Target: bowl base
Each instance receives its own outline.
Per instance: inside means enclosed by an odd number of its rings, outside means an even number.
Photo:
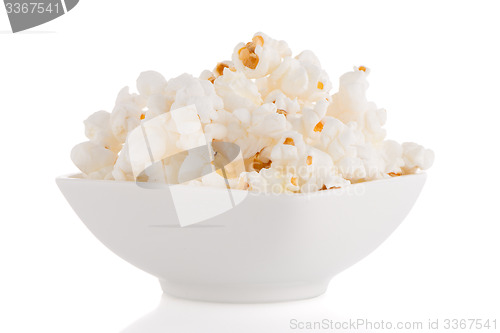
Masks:
[[[308,299],[322,295],[326,290],[328,286],[328,281],[287,284],[272,284],[250,285],[200,285],[188,283],[181,283],[159,279],[163,291],[167,294],[179,298],[200,301],[227,303],[264,303],[290,301]]]

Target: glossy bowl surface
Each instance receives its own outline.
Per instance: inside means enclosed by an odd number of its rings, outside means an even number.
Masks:
[[[413,206],[425,182],[426,174],[422,173],[350,185],[344,189],[320,191],[313,194],[275,195],[256,194],[245,191],[231,191],[236,201],[235,208],[213,212],[218,203],[227,200],[228,190],[216,188],[176,185],[174,190],[166,185],[152,189],[129,182],[81,179],[77,175],[57,177],[56,182],[69,203],[80,218],[95,236],[116,254],[137,267],[159,278],[163,291],[171,295],[189,299],[223,302],[270,302],[310,298],[324,293],[332,277],[365,257],[380,245],[400,224]],[[178,213],[189,212],[208,212],[211,217],[201,222],[183,227],[179,225]]]

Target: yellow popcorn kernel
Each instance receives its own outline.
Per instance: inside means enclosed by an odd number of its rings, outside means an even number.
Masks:
[[[255,69],[257,67],[259,60],[258,54],[255,54],[255,49],[257,45],[263,46],[264,42],[263,38],[260,36],[255,36],[252,40],[252,42],[248,42],[245,46],[238,51],[239,59],[242,61],[243,65],[251,69]]]
[[[253,43],[258,44],[256,45],[263,46],[264,44],[264,40],[262,36],[256,36],[252,38]]]
[[[321,132],[323,130],[324,124],[321,122],[319,122],[319,124],[318,122],[314,128],[314,131],[317,132]]]
[[[223,72],[225,68],[229,68],[230,67],[226,64],[219,62],[219,64],[218,62],[215,70],[219,76],[223,75]]]
[[[317,87],[318,89],[322,90],[324,88],[324,84],[322,82],[318,82]]]
[[[362,71],[366,72],[367,68],[365,66],[361,66],[357,68],[361,71]]]
[[[313,164],[312,163],[312,156],[307,156],[306,164],[309,165]]]
[[[292,177],[291,179],[291,183],[295,186],[297,186],[297,178],[296,177]]]
[[[288,145],[294,145],[294,141],[293,139],[288,137],[289,138],[286,138],[284,142],[283,143],[283,144]]]
[[[143,112],[140,117],[141,120],[145,119],[145,115]]]
[[[260,172],[260,170],[270,168],[272,161],[270,160],[267,162],[263,162],[260,158],[260,152],[257,152],[253,158],[252,167],[255,171]]]
[[[399,173],[391,172],[387,174],[392,177],[402,176],[402,173]]]
[[[281,109],[277,109],[277,111],[275,111],[279,114],[282,114],[286,116],[287,114],[287,112],[285,110]]]
[[[210,81],[213,85],[215,80],[215,79],[216,78],[212,76],[207,79]]]
[[[251,69],[255,69],[256,68],[259,61],[259,60],[258,56],[254,53],[250,52],[247,47],[246,47],[239,50],[239,57],[243,64],[245,66]]]

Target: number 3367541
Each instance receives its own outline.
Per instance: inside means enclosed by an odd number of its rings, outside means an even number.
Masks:
[[[45,4],[43,3],[5,3],[8,15],[12,13],[17,14],[23,13],[24,14],[34,14],[53,13],[51,12],[59,13],[59,3],[52,4],[52,3]]]

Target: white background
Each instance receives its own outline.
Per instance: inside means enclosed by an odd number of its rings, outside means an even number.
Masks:
[[[82,120],[99,109],[111,110],[117,92],[123,85],[133,85],[140,71],[154,69],[171,78],[185,72],[196,74],[229,57],[235,44],[249,40],[256,30],[287,41],[295,54],[306,48],[316,52],[336,88],[339,76],[357,64],[371,67],[369,98],[388,110],[388,137],[401,141],[415,141],[435,150],[436,159],[421,197],[404,223],[378,250],[361,262],[334,278],[326,295],[314,300],[284,304],[225,306],[164,298],[157,311],[126,332],[290,332],[289,321],[293,318],[304,321],[323,319],[418,320],[458,318],[496,319],[500,327],[499,213],[500,63],[498,3],[493,1],[424,1],[414,2],[392,1],[202,1],[111,1],[83,0],[71,12],[58,19],[24,33],[11,34],[5,10],[0,8],[0,154],[1,158],[0,261],[0,332],[120,332],[159,305],[161,293],[157,280],[118,258],[97,241],[78,219],[55,185],[55,176],[76,171],[68,155],[73,145],[84,140]]]

